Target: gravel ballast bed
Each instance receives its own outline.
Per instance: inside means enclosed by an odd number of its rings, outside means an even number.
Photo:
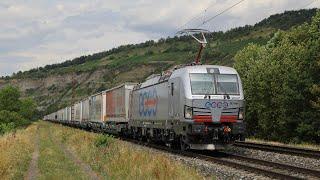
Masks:
[[[299,167],[311,169],[318,170],[320,171],[320,160],[318,159],[304,157],[300,156],[290,155],[272,152],[265,151],[247,148],[237,147],[231,147],[226,150],[226,151],[232,153],[245,156],[259,159],[269,161],[287,164]]]

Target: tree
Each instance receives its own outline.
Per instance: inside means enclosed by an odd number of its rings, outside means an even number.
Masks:
[[[236,61],[234,66],[238,71],[243,81],[244,89],[247,105],[246,117],[249,134],[266,139],[285,141],[303,141],[320,142],[320,115],[319,110],[314,110],[318,107],[319,99],[319,73],[320,41],[320,10],[313,19],[311,24],[305,24],[298,27],[294,28],[287,32],[279,31],[274,36],[265,46],[254,45],[252,44],[241,51],[234,57]]]
[[[1,90],[0,93],[0,110],[15,111],[15,112],[19,111],[20,107],[20,102],[19,97],[20,99],[20,93],[18,89],[12,86],[7,86]]]
[[[19,114],[23,116],[25,118],[29,120],[32,120],[33,119],[36,112],[36,104],[33,99],[29,98],[26,98],[21,100]]]

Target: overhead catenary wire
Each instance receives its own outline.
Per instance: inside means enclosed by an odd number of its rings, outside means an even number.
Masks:
[[[319,0],[312,0],[312,1],[302,7],[301,9],[303,9],[309,6]]]
[[[219,13],[208,19],[203,21],[202,23],[195,27],[196,28],[198,28],[204,25],[213,20],[219,16],[230,10],[243,2],[247,0],[241,0],[231,6],[225,9]],[[206,13],[208,9],[214,5],[215,4],[210,4],[206,9],[201,12],[200,13],[189,20],[184,24],[177,29],[179,30],[183,27],[185,26],[192,21],[196,19],[200,19],[202,13]],[[312,1],[300,8],[298,9],[303,9],[318,1],[319,0],[312,0]]]
[[[204,19],[202,23],[195,28],[200,28],[198,27],[202,26],[215,18],[223,14],[236,6],[240,4],[244,1],[246,0],[241,0],[231,6],[225,9],[219,13],[212,17],[206,20]],[[189,23],[196,19],[200,19],[202,13],[206,13],[210,7],[211,9],[211,7],[216,4],[213,3],[211,4],[204,10],[189,20],[184,24],[177,29],[179,30],[181,29]]]
[[[189,23],[196,19],[200,19],[202,15],[203,12],[205,14],[209,8],[210,8],[215,5],[215,2],[211,2],[213,3],[210,3],[210,5],[202,11],[196,15],[191,18],[189,19],[191,20],[189,20],[178,28],[178,30],[182,29],[184,27]]]
[[[231,6],[225,9],[219,13],[208,19],[204,21],[195,28],[198,28],[202,26],[216,18],[221,15],[235,7],[245,1],[247,0],[241,0]]]

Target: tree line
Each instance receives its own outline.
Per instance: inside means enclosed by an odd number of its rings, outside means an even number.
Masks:
[[[319,10],[310,23],[305,23],[288,31],[281,31],[280,29],[266,45],[251,44],[236,54],[234,67],[238,70],[243,82],[246,101],[246,122],[249,135],[269,140],[274,140],[288,142],[309,142],[320,143],[320,44],[320,12]]]

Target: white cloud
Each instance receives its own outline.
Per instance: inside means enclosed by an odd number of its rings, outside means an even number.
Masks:
[[[56,7],[58,11],[63,11],[64,9],[64,5],[60,4],[59,3]]]
[[[133,1],[125,0],[121,1],[117,0],[71,0],[67,1],[59,0],[34,0],[30,1],[12,0],[1,0],[0,5],[0,75],[6,75],[19,70],[25,70],[47,64],[60,62],[67,59],[71,59],[78,56],[105,50],[124,44],[142,42],[149,39],[156,39],[174,35],[178,28],[185,23],[194,16],[198,17],[184,27],[193,27],[224,9],[239,1],[237,0],[173,0],[151,1],[139,0]],[[246,0],[243,3],[207,24],[203,27],[212,30],[225,30],[245,24],[253,24],[272,14],[299,8],[307,4],[307,2],[298,0]],[[307,7],[319,7],[320,2],[317,2]],[[202,11],[208,7],[207,11]]]

